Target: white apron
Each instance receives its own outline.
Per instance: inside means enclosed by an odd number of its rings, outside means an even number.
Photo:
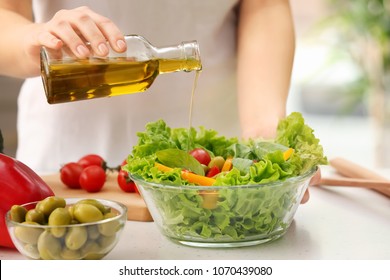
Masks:
[[[162,119],[173,127],[189,127],[189,110],[192,86],[194,81],[195,73],[178,72],[158,76],[152,86],[144,93],[51,105],[47,103],[40,77],[27,79],[22,87],[18,101],[18,143],[17,158],[39,173],[56,172],[65,162],[76,161],[82,156],[89,153],[95,153],[104,157],[110,166],[118,166],[131,152],[132,146],[136,144],[138,131],[143,131],[146,123]],[[114,21],[124,34],[140,34],[156,46],[163,46],[177,44],[183,41],[197,40],[199,44],[203,69],[198,80],[198,84],[194,99],[193,116],[193,127],[201,126],[218,130],[221,134],[229,136],[239,136],[239,122],[237,113],[235,72],[236,66],[236,9],[237,0],[198,0],[165,0],[161,1],[147,0],[84,1],[48,0],[33,0],[34,15],[37,22],[44,22],[50,20],[56,11],[85,5]]]

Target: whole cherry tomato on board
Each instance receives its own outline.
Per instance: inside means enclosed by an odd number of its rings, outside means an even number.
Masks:
[[[118,173],[117,181],[120,188],[125,192],[130,192],[130,193],[134,192],[139,193],[137,188],[135,184],[129,177],[127,172],[123,170],[120,170]]]
[[[209,154],[205,149],[201,148],[196,148],[189,152],[190,156],[191,155],[199,162],[207,166],[211,160],[211,158]]]
[[[79,179],[79,183],[82,189],[86,190],[88,192],[99,192],[103,187],[106,180],[106,175],[105,171],[102,167],[95,165],[94,165],[84,168],[81,174]]]
[[[77,189],[81,188],[79,181],[80,176],[83,170],[83,166],[75,162],[70,162],[66,164],[60,169],[60,178],[63,183],[68,187],[73,189]]]
[[[105,171],[107,167],[107,164],[105,160],[100,156],[96,154],[88,154],[79,159],[77,163],[81,165],[84,169],[85,168],[92,165],[96,165],[102,167]]]

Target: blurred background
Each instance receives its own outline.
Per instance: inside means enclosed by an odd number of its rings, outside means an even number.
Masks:
[[[313,1],[295,0],[291,1],[296,22],[297,34],[297,48],[288,111],[301,111],[307,121],[321,141],[328,157],[344,157],[366,166],[384,168],[390,168],[390,9],[390,0],[317,0]]]
[[[328,158],[343,157],[368,167],[390,168],[390,12],[390,0],[291,0],[296,28],[297,44],[290,96],[288,102],[288,112],[298,111],[303,114],[307,122],[314,130],[315,135],[320,139]],[[5,141],[5,153],[14,157],[17,145],[16,121],[17,97],[22,80],[7,78],[0,76],[0,125]]]

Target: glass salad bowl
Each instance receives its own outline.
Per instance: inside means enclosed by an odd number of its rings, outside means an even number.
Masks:
[[[306,125],[301,114],[294,112],[279,122],[274,140],[228,138],[211,129],[201,128],[171,128],[162,120],[147,124],[144,132],[138,133],[138,142],[127,159],[127,164],[122,167],[136,184],[142,195],[154,220],[164,235],[181,244],[202,247],[235,247],[256,245],[274,240],[284,235],[289,227],[306,190],[319,165],[326,164],[327,160],[324,156],[322,147],[310,127]]]
[[[157,226],[164,235],[172,240],[184,245],[200,247],[233,247],[250,246],[265,243],[277,239],[285,234],[289,227],[311,179],[317,170],[313,168],[303,175],[286,179],[287,180],[254,185],[226,186],[181,186],[150,182],[145,181],[138,176],[130,176],[140,191]]]

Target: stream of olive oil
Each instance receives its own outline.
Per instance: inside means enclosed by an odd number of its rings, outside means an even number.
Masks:
[[[189,116],[188,135],[188,141],[187,148],[188,152],[191,146],[191,141],[193,140],[191,137],[192,120],[193,116],[193,108],[194,96],[196,89],[198,81],[198,80],[201,70],[196,70],[195,75],[195,76],[192,88],[190,101],[189,112]]]

